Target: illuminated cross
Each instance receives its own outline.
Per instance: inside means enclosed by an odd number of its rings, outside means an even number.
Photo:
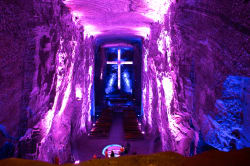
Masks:
[[[118,60],[116,61],[107,61],[107,64],[114,64],[118,65],[118,89],[121,89],[121,65],[126,64],[133,64],[133,62],[131,61],[121,61],[121,51],[122,50],[118,49]]]

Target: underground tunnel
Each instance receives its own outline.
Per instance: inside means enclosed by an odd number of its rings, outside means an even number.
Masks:
[[[249,45],[250,27],[249,17],[250,3],[246,0],[104,0],[12,0],[0,0],[0,151],[0,159],[16,158],[64,164],[84,162],[93,158],[105,158],[125,156],[151,155],[160,152],[174,152],[187,158],[211,151],[233,152],[250,148],[250,49]]]

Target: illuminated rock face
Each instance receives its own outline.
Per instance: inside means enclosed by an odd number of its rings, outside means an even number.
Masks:
[[[91,100],[91,96],[93,77],[93,64],[92,39],[87,37],[84,33],[83,27],[76,22],[64,4],[60,1],[35,2],[31,1],[26,4],[15,2],[9,4],[5,1],[1,3],[1,15],[5,16],[2,20],[9,23],[1,22],[1,29],[6,33],[1,33],[1,48],[6,56],[1,54],[6,60],[1,62],[1,89],[7,89],[0,92],[6,96],[1,96],[1,104],[6,105],[1,107],[1,114],[6,115],[1,117],[1,124],[5,126],[10,135],[20,137],[18,153],[18,157],[38,159],[46,161],[51,161],[56,156],[60,156],[61,163],[67,161],[70,157],[70,139],[81,132],[85,133],[90,121]],[[7,99],[11,103],[8,105]]]
[[[249,78],[250,74],[249,66],[247,62],[250,58],[249,53],[249,49],[247,45],[249,38],[249,33],[247,30],[245,16],[247,12],[247,5],[243,2],[232,2],[228,3],[216,1],[208,1],[204,2],[206,7],[202,4],[198,2],[192,3],[181,1],[171,8],[170,26],[169,29],[171,33],[172,47],[172,55],[171,60],[175,74],[177,75],[175,90],[176,95],[176,100],[179,106],[177,110],[184,113],[188,117],[182,116],[183,120],[190,124],[190,130],[194,130],[201,133],[206,143],[221,150],[227,151],[231,149],[230,141],[235,139],[237,148],[240,148],[240,142],[233,130],[239,128],[243,129],[242,120],[238,114],[238,118],[234,118],[238,112],[243,112],[244,106],[248,103],[246,99],[230,97],[235,102],[240,99],[241,101],[238,108],[233,111],[229,105],[222,111],[217,105],[219,99],[224,99],[224,93],[229,91],[229,94],[235,91],[231,87],[234,83],[234,79],[230,79],[230,76],[244,76]],[[241,97],[244,94],[249,94],[249,90],[244,83],[239,83],[239,88],[243,91],[237,92]],[[241,137],[246,134],[240,132]],[[216,122],[221,124],[215,126]],[[223,104],[227,105],[225,100]],[[245,143],[244,146],[250,146]]]
[[[84,37],[84,32],[81,26],[72,21],[72,17],[66,7],[55,4],[51,6],[54,13],[51,19],[60,18],[57,22],[51,26],[39,26],[35,29],[38,36],[46,36],[47,43],[45,43],[46,47],[39,50],[40,57],[49,57],[46,59],[35,60],[36,64],[38,77],[34,79],[33,83],[34,99],[31,94],[30,107],[34,109],[40,109],[39,112],[44,112],[44,116],[40,117],[43,119],[34,126],[40,128],[42,137],[41,144],[39,148],[39,154],[38,159],[46,161],[51,161],[56,156],[60,156],[60,162],[65,162],[70,160],[71,148],[70,142],[72,137],[82,131],[85,133],[90,121],[91,100],[90,97],[92,89],[93,75],[93,56],[91,39]],[[47,4],[44,9],[38,8],[38,14],[43,10],[51,10]],[[50,80],[50,83],[45,82]],[[62,16],[59,14],[64,13]]]
[[[89,12],[80,19],[81,13],[74,12],[70,13],[61,0],[46,0],[39,2],[28,0],[23,3],[16,1],[10,2],[5,0],[0,2],[0,47],[1,51],[0,76],[0,106],[1,112],[0,123],[10,136],[20,137],[18,153],[19,157],[38,159],[50,162],[56,156],[60,156],[61,163],[69,160],[71,153],[70,142],[81,133],[86,133],[90,125],[90,119],[93,112],[93,76],[94,66],[93,37],[88,37],[89,33],[95,36],[107,30],[109,35],[129,32],[131,34],[144,36],[142,62],[142,101],[143,115],[146,133],[152,135],[160,142],[161,150],[166,151],[174,151],[187,156],[196,154],[202,141],[220,150],[227,151],[240,148],[249,147],[249,80],[250,76],[249,33],[248,17],[249,5],[247,1],[236,0],[232,2],[217,0],[206,0],[201,2],[197,0],[180,0],[176,1],[164,0],[156,4],[158,0],[132,1],[117,1],[111,6],[112,1],[91,1],[105,5],[101,7],[103,14],[95,14],[100,11],[83,4],[81,10]],[[0,138],[1,145],[6,139]],[[74,3],[68,5],[75,9]],[[93,22],[94,26],[90,26],[89,22]],[[76,4],[83,2],[75,0]],[[113,16],[119,14],[119,19]]]
[[[156,136],[161,138],[162,151],[174,151],[184,155],[188,156],[192,153],[195,153],[195,149],[198,143],[198,133],[193,127],[191,122],[196,120],[192,118],[192,106],[190,106],[190,101],[192,104],[193,98],[193,86],[191,82],[182,88],[186,88],[185,94],[179,92],[177,88],[180,88],[184,84],[179,85],[180,79],[177,74],[178,70],[174,71],[178,68],[172,64],[171,58],[173,56],[169,38],[170,33],[166,31],[164,25],[158,24],[153,24],[151,28],[151,35],[148,40],[145,41],[144,50],[145,51],[144,58],[144,63],[143,80],[144,78],[143,101],[144,118],[147,132]],[[163,42],[163,48],[160,47],[160,42]],[[187,103],[182,103],[186,100]],[[180,102],[181,97],[183,101]]]
[[[175,151],[187,156],[195,154],[198,147],[200,141],[204,141],[208,144],[220,150],[226,151],[235,148],[249,147],[249,140],[244,140],[250,131],[245,127],[249,120],[246,116],[249,111],[248,105],[249,87],[246,83],[250,75],[248,62],[250,57],[248,45],[249,41],[249,30],[247,32],[246,17],[249,4],[242,2],[238,2],[206,1],[201,3],[198,1],[178,1],[172,4],[166,13],[164,24],[151,24],[151,33],[144,45],[144,70],[143,77],[144,81],[143,92],[143,99],[146,127],[149,133],[154,133],[160,136],[163,150]],[[228,94],[237,93],[238,97],[228,96],[228,99],[223,95],[226,91]],[[237,88],[242,90],[234,92]]]
[[[24,26],[25,22],[23,17],[17,17],[14,11],[21,12],[21,9],[12,5],[10,8],[6,7],[10,4],[6,4],[1,1],[0,4],[1,25],[0,26],[1,31],[0,36],[0,57],[1,61],[0,66],[0,107],[1,113],[0,120],[0,124],[3,125],[8,133],[13,136],[17,136],[18,134],[17,125],[18,127],[19,121],[20,113],[22,109],[20,107],[23,103],[21,99],[22,97],[22,93],[23,73],[22,75],[23,62],[22,55],[25,54],[25,37],[24,30],[18,28]],[[1,136],[0,139],[0,147],[7,140]],[[10,121],[10,119],[16,119],[16,121]],[[22,16],[26,16],[24,12]]]
[[[220,98],[216,100],[215,108],[216,114],[212,115],[208,115],[208,120],[203,122],[203,126],[204,125],[210,126],[206,129],[207,135],[207,142],[213,146],[220,150],[227,151],[234,149],[239,149],[250,146],[249,141],[249,116],[248,118],[249,111],[247,107],[249,97],[250,79],[249,77],[233,76],[228,76],[223,84],[223,89],[222,94]]]

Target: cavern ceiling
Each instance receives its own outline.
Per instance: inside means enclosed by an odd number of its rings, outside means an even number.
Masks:
[[[149,25],[153,22],[160,21],[163,17],[160,11],[162,11],[169,6],[168,1],[159,2],[156,0],[65,0],[64,2],[70,9],[73,15],[79,18],[78,20],[85,28],[85,32],[91,33],[91,35],[106,34],[114,34],[118,33],[120,34],[124,33],[126,34],[128,33],[137,35],[144,36],[149,33]]]

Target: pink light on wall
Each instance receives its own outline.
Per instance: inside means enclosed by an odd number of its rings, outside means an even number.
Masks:
[[[149,10],[144,15],[149,18],[153,20],[154,22],[158,22],[163,23],[164,21],[164,15],[167,13],[168,9],[172,2],[172,0],[144,0],[147,5]]]
[[[166,41],[165,39],[167,35],[167,31],[162,30],[162,32],[161,32],[159,37],[157,41],[158,47],[158,49],[161,53],[161,55],[165,55],[167,42]]]
[[[61,85],[63,79],[63,75],[59,73],[63,73],[64,65],[64,59],[66,58],[67,54],[63,51],[63,47],[62,45],[64,41],[61,37],[60,42],[60,49],[58,51],[56,58],[56,65],[57,81],[57,92],[60,90],[58,89]]]
[[[143,60],[144,66],[144,71],[147,72],[148,70],[148,51],[149,50],[145,49],[144,58],[144,62]]]
[[[70,65],[69,72],[69,74],[65,77],[64,78],[64,86],[66,86],[66,89],[64,93],[64,97],[63,98],[61,107],[59,112],[58,115],[61,116],[65,109],[68,103],[72,88],[72,81],[73,77],[72,79],[74,64],[75,55],[75,51],[77,44],[77,42],[75,41],[71,41],[72,51],[72,61]]]
[[[171,45],[171,39],[169,35],[166,35],[165,38],[166,47],[167,55],[167,59],[169,66],[170,68],[171,66],[170,58],[171,56],[171,48],[170,43]]]
[[[97,29],[98,28],[93,25],[89,24],[85,24],[84,27],[84,37],[87,38],[85,37],[95,36],[101,34],[101,32]]]
[[[91,92],[93,84],[93,77],[94,75],[93,70],[93,66],[90,66],[89,69],[89,74],[88,72],[89,76],[89,80],[88,93],[88,101],[89,105],[88,110],[88,123],[90,123],[91,119],[91,101],[92,103],[91,98]]]
[[[82,95],[82,89],[80,85],[78,84],[76,84],[75,88],[76,98],[77,100],[81,100],[82,98],[83,93]]]
[[[82,106],[81,111],[82,109],[81,122],[80,128],[83,133],[85,133],[87,132],[87,128],[86,124],[89,124],[91,121],[91,92],[93,84],[93,67],[91,66],[89,66],[88,74],[87,79],[88,77],[88,82],[87,91],[83,94],[85,94],[83,98]]]
[[[72,17],[72,19],[75,24],[76,25],[80,24],[81,17],[83,16],[83,13],[78,11],[73,11],[72,13],[71,11]]]
[[[43,138],[42,142],[44,142],[45,141],[50,130],[52,125],[53,119],[54,121],[56,111],[59,107],[60,108],[59,115],[61,115],[65,108],[71,92],[71,82],[73,70],[73,66],[71,65],[70,71],[69,75],[65,74],[61,74],[64,69],[65,71],[65,67],[64,60],[65,59],[67,55],[66,52],[63,51],[63,44],[64,40],[60,39],[60,47],[56,56],[56,77],[58,77],[52,81],[55,81],[56,79],[56,93],[54,102],[52,107],[46,114],[43,120],[42,121],[42,128],[44,137]],[[64,97],[62,102],[61,109],[60,106],[58,105],[59,103],[59,98],[62,93],[62,88],[63,90],[66,85],[66,89],[64,93]],[[72,42],[73,49],[72,54],[73,59],[74,59],[75,53],[75,48],[77,44],[76,42]]]
[[[151,129],[152,127],[152,114],[153,108],[152,104],[153,100],[153,92],[152,85],[152,81],[150,81],[149,84],[148,89],[149,87],[148,92],[148,116],[147,120],[148,118],[148,123]]]
[[[83,80],[81,84],[82,88],[82,98],[81,107],[80,126],[80,131],[84,133],[86,133],[88,129],[91,125],[91,113],[95,114],[94,113],[94,106],[91,104],[95,101],[92,101],[93,95],[94,67],[94,51],[92,45],[91,38],[86,37],[85,39],[86,45],[86,51],[88,56],[87,61],[86,59],[82,65],[82,68],[86,71],[87,71],[82,77]]]
[[[66,107],[67,103],[68,103],[69,97],[71,93],[71,82],[70,82],[67,87],[65,92],[64,95],[62,102],[62,104],[59,112],[58,115],[61,116]]]
[[[167,76],[166,76],[164,77],[163,77],[162,81],[162,85],[164,90],[164,94],[166,102],[166,104],[168,107],[169,108],[170,108],[170,104],[172,100],[173,96],[173,83],[171,78]]]
[[[58,100],[60,92],[60,87],[62,83],[63,77],[60,73],[63,69],[63,59],[67,56],[65,52],[62,51],[63,47],[62,48],[62,43],[64,42],[61,38],[60,40],[60,48],[56,56],[57,60],[56,61],[56,67],[57,79],[54,79],[53,81],[57,80],[56,81],[56,93],[55,98],[52,109],[49,110],[46,114],[43,120],[42,121],[42,128],[44,137],[43,138],[42,142],[44,142],[46,138],[46,137],[50,130],[52,125],[53,118],[54,118],[57,107]]]
[[[153,99],[153,87],[151,78],[152,74],[151,68],[150,67],[151,65],[149,61],[149,50],[144,45],[143,48],[143,80],[144,78],[143,84],[142,99],[142,103],[144,115],[143,114],[144,123],[146,123],[148,127],[147,131],[149,134],[152,130],[152,113],[153,109],[152,105]],[[149,36],[147,36],[146,39],[147,41]]]
[[[43,132],[44,136],[45,136],[49,133],[52,123],[54,117],[54,113],[55,111],[53,108],[49,110],[45,116],[46,117],[42,120]]]
[[[173,83],[171,78],[167,76],[165,76],[162,81],[162,82],[164,93],[166,108],[166,112],[168,120],[170,131],[171,129],[172,134],[176,137],[177,137],[179,132],[178,125],[176,121],[176,116],[171,114],[170,110],[171,106],[170,105],[173,98],[174,90]]]
[[[137,33],[135,34],[143,37],[146,38],[149,36],[150,36],[150,27],[149,27],[143,26],[145,27],[137,27],[131,28]]]
[[[143,74],[143,88],[143,102],[144,118],[146,122],[150,129],[148,132],[157,133],[155,130],[158,130],[161,138],[162,146],[162,150],[169,150],[169,146],[172,140],[178,139],[182,139],[182,135],[180,133],[180,127],[178,123],[177,117],[171,112],[171,103],[173,100],[174,91],[173,76],[172,72],[170,68],[171,63],[170,59],[171,55],[171,39],[168,32],[164,28],[163,22],[159,22],[159,23],[152,25],[151,29],[152,33],[146,43],[148,48],[144,48],[143,61],[144,59],[143,66],[144,67]],[[160,31],[159,36],[153,36],[153,34],[158,34],[159,29]],[[164,14],[163,14],[160,16],[164,18]],[[164,12],[167,13],[167,10]]]
[[[150,133],[152,128],[152,110],[153,112],[152,106],[153,94],[151,84],[150,82],[143,85],[145,86],[143,90],[143,94],[142,98],[143,102],[144,118],[144,120],[148,125],[148,130],[149,131],[146,131]]]

